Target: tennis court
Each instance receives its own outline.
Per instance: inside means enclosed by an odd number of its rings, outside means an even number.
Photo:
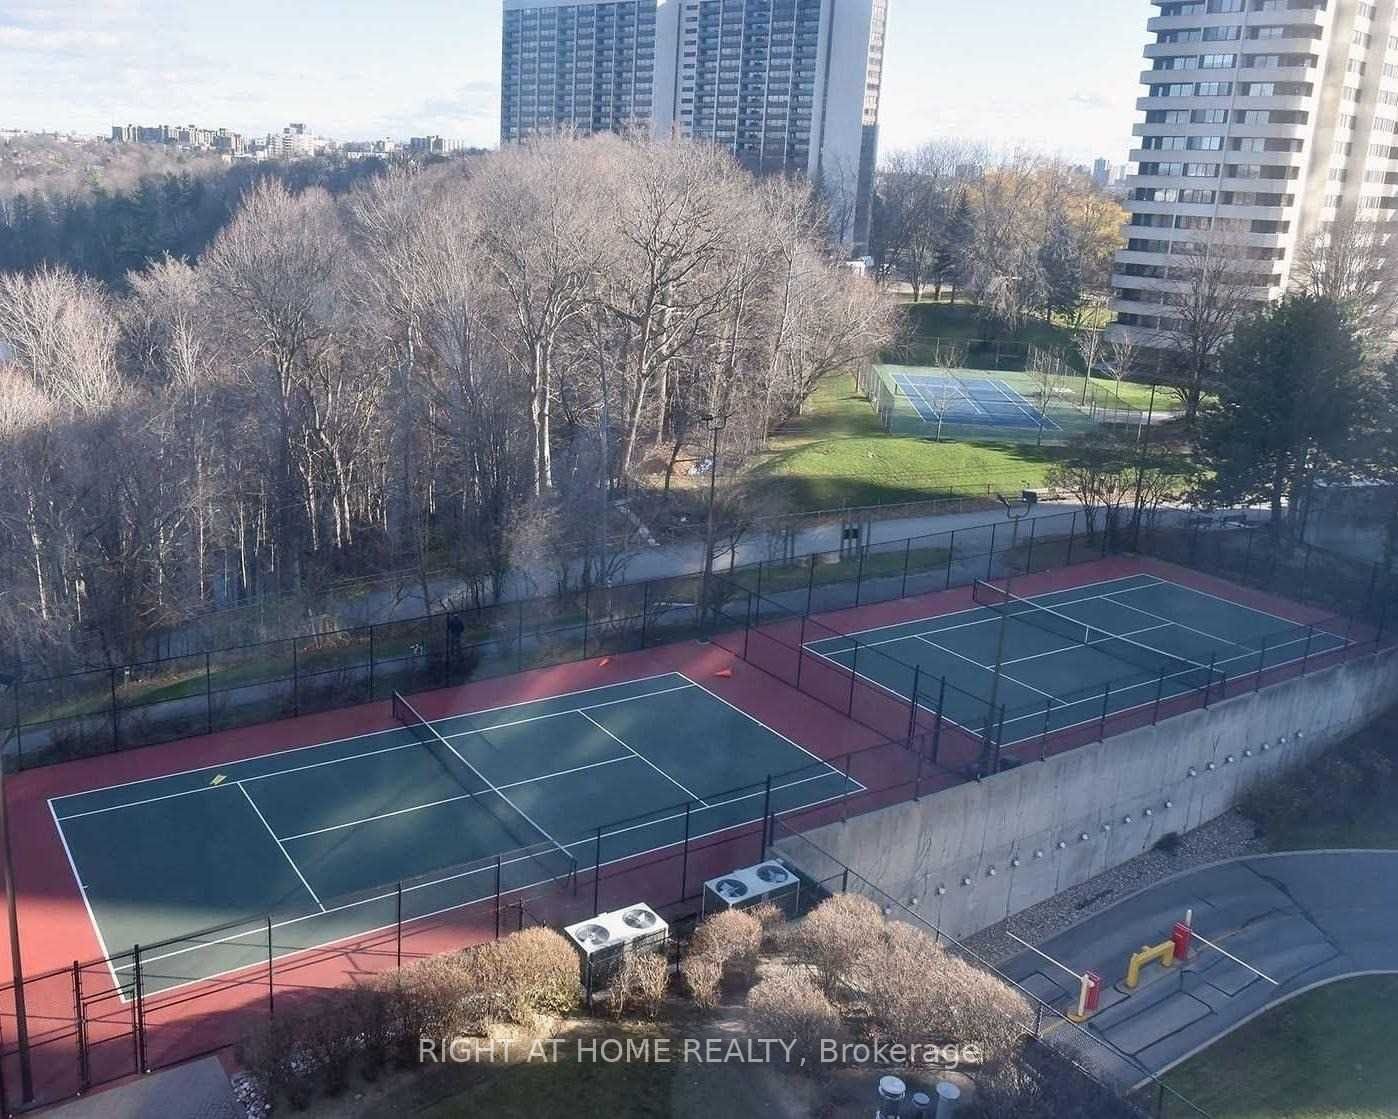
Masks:
[[[841,797],[863,786],[681,673],[668,674],[421,723],[413,705],[396,697],[395,710],[403,726],[220,765],[52,798],[48,804],[105,953],[129,953],[112,966],[117,985],[129,984],[140,944],[142,989],[149,994],[267,960],[269,934],[274,930],[277,956],[316,947],[394,924],[443,912],[507,891],[568,880],[597,861],[608,863],[762,820],[764,811],[783,812]],[[169,937],[269,913],[216,935],[174,942]]]
[[[921,419],[927,422],[964,423],[1005,427],[1058,430],[1061,426],[1002,378],[970,375],[958,376],[927,373],[896,372],[892,378],[899,393],[907,398]]]
[[[907,701],[916,689],[920,706],[938,702],[940,680],[948,682],[942,717],[976,734],[985,732],[997,661],[1003,667],[994,703],[1003,710],[1003,729],[994,728],[999,742],[1006,746],[1175,696],[1223,685],[1226,679],[1288,664],[1345,647],[1346,638],[1151,575],[1139,574],[1023,599],[995,585],[976,583],[974,609],[816,641],[805,647]]]

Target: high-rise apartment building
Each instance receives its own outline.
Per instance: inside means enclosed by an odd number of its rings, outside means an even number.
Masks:
[[[842,240],[857,247],[867,242],[876,160],[887,0],[504,0],[501,141],[570,127],[584,133],[648,126],[656,136],[683,135],[720,144],[754,172],[803,173],[819,184],[831,205],[832,223]]]
[[[1128,241],[1114,267],[1112,308],[1117,312],[1117,331],[1150,346],[1177,328],[1183,295],[1210,260],[1228,259],[1228,281],[1235,291],[1262,302],[1286,289],[1301,251],[1334,222],[1351,218],[1390,220],[1398,198],[1398,0],[1153,0],[1160,11],[1149,20],[1142,122],[1136,126],[1135,173],[1127,179]]]

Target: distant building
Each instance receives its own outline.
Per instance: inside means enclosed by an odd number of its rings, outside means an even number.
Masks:
[[[501,133],[503,143],[570,128],[585,133],[647,128],[655,136],[683,135],[720,144],[755,173],[803,174],[819,185],[831,207],[832,227],[841,240],[856,249],[867,242],[878,146],[878,124],[888,0],[565,0],[504,0]]]
[[[173,146],[185,149],[217,151],[228,154],[238,154],[243,150],[244,142],[242,135],[224,128],[214,130],[200,128],[192,124],[179,126],[167,125],[149,126],[128,124],[112,126],[110,139],[114,142],[160,144]]]
[[[1128,241],[1114,263],[1112,309],[1118,313],[1114,332],[1147,343],[1180,329],[1179,301],[1210,254],[1236,259],[1236,282],[1255,306],[1284,292],[1302,248],[1339,220],[1392,221],[1398,206],[1398,0],[1153,0],[1158,11],[1150,19],[1136,149],[1130,154],[1137,171],[1127,179]]]
[[[419,154],[449,154],[466,150],[469,146],[465,141],[445,138],[439,136],[411,137],[408,147],[411,152]]]

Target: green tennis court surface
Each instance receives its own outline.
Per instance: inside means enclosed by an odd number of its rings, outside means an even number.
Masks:
[[[1003,667],[996,702],[1006,710],[1001,745],[1025,741],[1111,714],[1221,684],[1226,680],[1345,647],[1345,638],[1144,573],[1019,600],[985,584],[977,584],[977,600],[989,604],[964,612],[911,621],[810,643],[807,648],[908,701],[916,687],[920,705],[936,704],[942,679],[947,680],[943,717],[979,735],[986,728],[997,654]]]
[[[563,878],[594,865],[598,827],[604,864],[683,841],[687,804],[692,839],[762,819],[771,777],[771,811],[781,812],[840,797],[863,786],[681,674],[674,673],[435,721],[441,742],[421,727],[407,726],[207,768],[54,798],[49,804],[105,951],[123,953],[140,944],[143,988],[149,993],[267,960],[267,929],[258,914],[271,914],[275,954],[286,954],[394,925],[401,881],[405,921],[494,896],[497,872],[507,892]],[[171,941],[177,934],[239,921],[219,934]],[[134,954],[112,968],[117,983],[128,983],[135,968]]]

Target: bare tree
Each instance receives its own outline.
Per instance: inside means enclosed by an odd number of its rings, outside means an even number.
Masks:
[[[1300,248],[1292,276],[1293,286],[1304,293],[1329,300],[1341,308],[1365,344],[1374,348],[1387,344],[1398,325],[1398,245],[1389,245],[1392,235],[1386,223],[1364,221],[1352,216],[1324,225]]]

